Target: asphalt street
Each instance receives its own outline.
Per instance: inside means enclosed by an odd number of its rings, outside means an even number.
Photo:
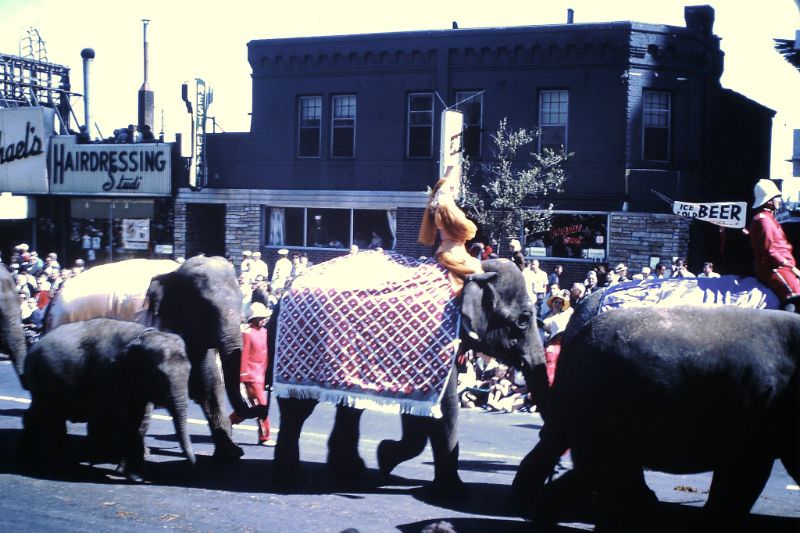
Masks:
[[[418,458],[399,466],[390,477],[378,473],[375,452],[380,439],[400,437],[400,422],[397,416],[368,412],[363,415],[360,451],[370,470],[360,479],[336,479],[325,467],[327,435],[333,422],[334,407],[320,404],[306,424],[300,446],[307,482],[291,489],[277,487],[271,482],[272,448],[257,446],[255,426],[251,421],[235,427],[234,440],[245,448],[245,458],[233,464],[220,465],[210,459],[213,447],[199,406],[191,406],[190,430],[199,464],[193,471],[182,457],[166,412],[158,410],[146,440],[151,450],[145,484],[133,485],[114,474],[114,465],[81,465],[75,474],[63,479],[24,471],[14,458],[29,397],[18,382],[9,362],[0,360],[0,530],[4,532],[97,531],[107,532],[168,530],[213,532],[248,531],[292,532],[299,531],[339,532],[351,527],[361,532],[418,532],[428,524],[445,519],[460,533],[476,531],[532,531],[532,525],[518,517],[509,500],[509,489],[518,463],[537,441],[541,420],[535,413],[502,414],[463,409],[460,415],[461,456],[460,472],[470,491],[469,497],[453,501],[433,500],[424,488],[434,475],[429,448]],[[677,476],[647,471],[646,480],[661,502],[657,520],[674,524],[677,529],[693,522],[707,497],[711,474]],[[747,530],[772,533],[800,532],[800,492],[778,462],[747,524]],[[591,517],[578,514],[572,522],[560,524],[559,531],[592,530]],[[68,424],[71,446],[80,447],[86,430],[83,424]],[[269,414],[277,437],[281,419],[274,402]],[[654,528],[643,524],[642,532]]]

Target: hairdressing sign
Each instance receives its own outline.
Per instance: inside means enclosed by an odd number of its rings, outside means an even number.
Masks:
[[[724,227],[733,228],[744,228],[746,223],[747,204],[744,202],[724,202],[702,203],[691,203],[676,201],[673,204],[673,213],[680,216],[704,221]]]
[[[0,191],[25,194],[47,193],[47,144],[53,132],[54,111],[48,108],[38,107],[0,108]]]
[[[52,138],[49,162],[50,190],[51,194],[66,194],[121,196],[168,196],[171,192],[171,172],[170,145],[161,143],[103,144],[77,144],[75,136],[60,136]]]

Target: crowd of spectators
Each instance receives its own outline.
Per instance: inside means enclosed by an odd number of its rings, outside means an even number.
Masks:
[[[42,259],[36,250],[31,249],[27,243],[20,243],[14,247],[13,251],[8,263],[4,263],[0,257],[0,268],[6,268],[11,274],[15,282],[17,295],[20,304],[22,321],[27,335],[34,336],[41,332],[43,325],[46,307],[62,287],[66,280],[78,275],[84,271],[86,265],[82,259],[77,259],[70,268],[62,267],[55,252],[50,252]]]
[[[281,294],[295,278],[301,275],[311,266],[305,253],[293,253],[290,260],[288,250],[283,248],[278,251],[278,258],[272,270],[271,279],[269,267],[261,258],[261,252],[246,250],[242,252],[242,259],[239,265],[239,285],[243,295],[243,315],[247,317],[251,303],[259,302],[266,306],[270,315]]]

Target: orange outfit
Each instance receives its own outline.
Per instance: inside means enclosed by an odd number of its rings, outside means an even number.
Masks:
[[[434,246],[437,232],[440,239],[440,244],[435,254],[437,261],[449,270],[449,277],[455,293],[460,293],[464,284],[464,277],[470,274],[483,272],[480,261],[469,254],[465,246],[466,242],[476,236],[477,228],[473,222],[466,218],[465,214],[455,203],[453,198],[449,198],[432,208],[431,204],[440,188],[447,182],[447,178],[441,178],[437,183],[432,192],[427,205],[420,230],[418,240],[422,244]]]

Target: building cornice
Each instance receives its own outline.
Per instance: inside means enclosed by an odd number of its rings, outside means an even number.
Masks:
[[[175,200],[182,203],[237,204],[253,204],[289,207],[338,208],[361,209],[424,208],[427,200],[427,193],[423,191],[408,192],[404,191],[302,190],[254,189],[220,189],[206,188],[199,191],[193,191],[187,188],[179,188]]]

